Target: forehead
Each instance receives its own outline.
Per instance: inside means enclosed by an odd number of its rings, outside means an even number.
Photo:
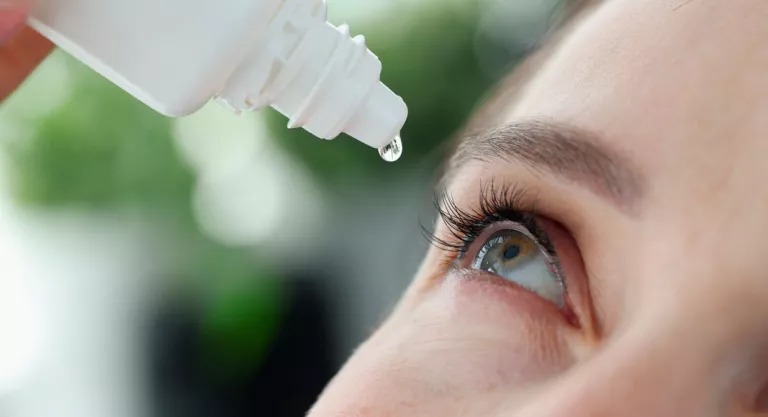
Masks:
[[[633,156],[646,171],[660,175],[681,175],[680,162],[685,159],[687,170],[700,177],[699,168],[707,170],[709,176],[746,162],[761,162],[768,157],[768,21],[768,2],[759,0],[614,0],[607,2],[582,22],[556,50],[523,92],[516,104],[506,115],[507,121],[533,117],[550,118],[599,133],[600,137]]]

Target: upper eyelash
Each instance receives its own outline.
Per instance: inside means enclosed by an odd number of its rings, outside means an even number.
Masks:
[[[425,237],[435,246],[453,255],[457,260],[462,258],[466,253],[471,243],[488,227],[498,222],[505,221],[510,221],[521,225],[536,238],[537,242],[551,257],[555,258],[555,251],[547,235],[536,220],[536,213],[535,206],[522,204],[527,198],[526,190],[510,185],[497,186],[493,181],[480,186],[479,205],[477,209],[467,210],[458,206],[452,196],[444,191],[436,196],[435,205],[437,212],[451,235],[449,239],[441,238],[424,228]]]

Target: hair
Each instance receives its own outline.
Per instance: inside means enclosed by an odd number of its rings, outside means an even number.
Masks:
[[[499,124],[506,113],[515,103],[521,92],[540,70],[559,47],[562,42],[581,20],[599,5],[607,0],[566,0],[554,13],[552,27],[533,51],[508,75],[497,84],[471,117],[461,132],[460,138],[470,135],[475,131]]]

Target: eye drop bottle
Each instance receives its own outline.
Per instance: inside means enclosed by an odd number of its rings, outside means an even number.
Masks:
[[[171,117],[178,117],[194,113],[213,98],[237,112],[272,106],[290,119],[289,128],[302,127],[321,139],[332,139],[343,132],[372,147],[391,152],[394,145],[399,146],[399,133],[407,117],[407,108],[402,99],[380,82],[381,62],[367,48],[363,36],[351,37],[347,26],[336,27],[326,21],[327,13],[325,0],[38,0],[28,23],[64,50],[158,112]]]

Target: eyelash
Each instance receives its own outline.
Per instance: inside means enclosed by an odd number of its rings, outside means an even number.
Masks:
[[[507,221],[519,224],[529,232],[552,260],[557,264],[557,256],[550,239],[537,220],[535,205],[522,203],[528,199],[525,190],[511,185],[498,186],[493,181],[480,186],[479,207],[473,210],[466,210],[459,207],[451,195],[446,192],[440,193],[436,198],[435,206],[439,215],[451,235],[447,240],[438,236],[424,228],[427,239],[434,245],[447,253],[449,263],[459,262],[465,256],[471,245],[482,233],[488,227],[499,222]]]

